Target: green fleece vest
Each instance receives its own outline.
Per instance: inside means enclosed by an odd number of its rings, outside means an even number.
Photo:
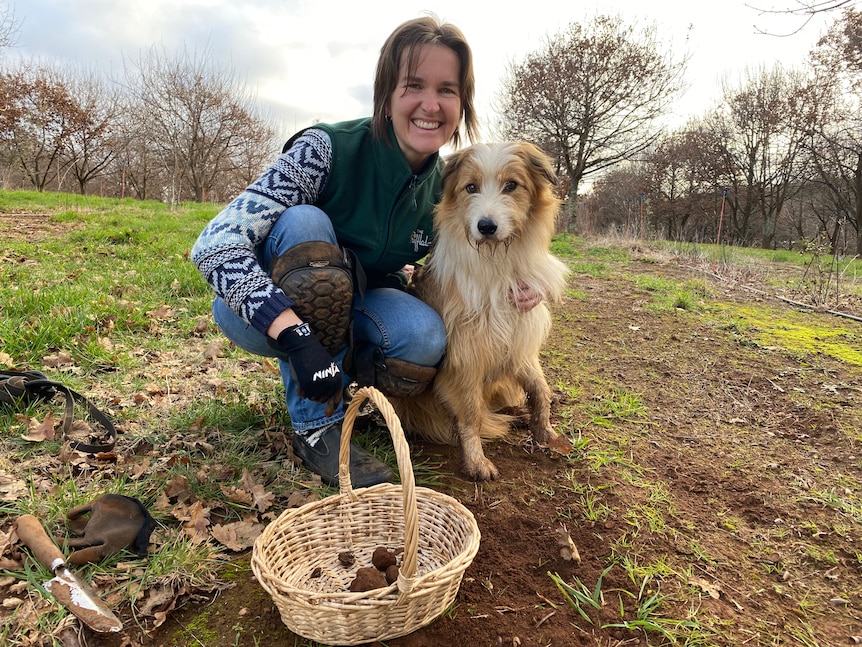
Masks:
[[[367,273],[370,287],[387,283],[385,276],[422,258],[428,253],[432,238],[432,211],[440,196],[440,181],[442,162],[436,153],[418,176],[412,172],[397,143],[390,125],[389,142],[372,137],[370,118],[335,124],[317,124],[312,127],[327,131],[332,143],[333,155],[331,170],[321,196],[316,204],[330,217],[341,245],[354,251]]]

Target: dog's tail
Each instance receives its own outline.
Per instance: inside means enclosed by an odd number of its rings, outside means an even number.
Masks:
[[[417,436],[428,441],[442,444],[455,445],[459,443],[452,416],[434,395],[429,391],[412,398],[389,398],[406,434]],[[481,425],[480,436],[481,440],[492,440],[502,438],[508,434],[512,426],[522,420],[522,415],[518,410],[523,403],[524,397],[523,390],[515,389],[513,385],[499,383],[486,395],[491,411],[486,414]]]
[[[429,391],[411,398],[389,398],[406,434],[420,437],[431,442],[451,445],[458,444],[448,414]]]

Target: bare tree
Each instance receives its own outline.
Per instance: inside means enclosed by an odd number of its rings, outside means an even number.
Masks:
[[[587,234],[620,232],[626,237],[640,237],[650,213],[645,202],[646,169],[635,163],[622,162],[597,179],[587,197],[585,210],[579,214],[579,230]]]
[[[66,86],[77,107],[76,118],[71,121],[63,152],[65,164],[78,183],[78,188],[81,194],[85,194],[88,183],[110,171],[117,152],[118,142],[116,138],[120,103],[116,87],[108,85],[94,70],[69,70],[66,79]]]
[[[39,191],[44,191],[50,182],[59,180],[63,169],[63,152],[67,145],[72,126],[84,117],[71,94],[60,71],[47,66],[24,62],[17,69],[3,71],[0,75],[0,90],[3,108],[0,112],[0,134],[11,155],[20,166],[26,179]]]
[[[646,158],[646,189],[656,227],[660,226],[664,237],[670,240],[703,239],[705,235],[716,231],[714,213],[716,187],[711,179],[713,169],[704,165],[703,147],[706,142],[697,124],[691,124],[687,127],[664,136]]]
[[[236,80],[231,68],[217,64],[209,48],[200,53],[186,51],[173,58],[151,47],[133,66],[127,67],[127,90],[137,103],[137,110],[146,115],[148,139],[156,148],[163,166],[170,178],[169,197],[171,201],[179,200],[184,187],[188,187],[194,200],[203,202],[221,175],[234,169],[236,156],[243,145],[242,137],[249,132],[248,123],[254,113],[252,94]]]
[[[763,248],[773,247],[779,217],[785,202],[801,186],[803,165],[801,153],[806,133],[810,127],[810,111],[804,90],[805,84],[802,75],[777,65],[771,69],[746,70],[740,84],[735,87],[725,81],[723,102],[706,120],[714,142],[718,145],[722,160],[718,180],[728,191],[728,201],[735,242],[752,245],[757,239]],[[753,229],[759,225],[759,232]]]
[[[0,48],[10,47],[16,44],[21,22],[15,18],[14,6],[5,1],[0,1]]]
[[[841,9],[851,7],[856,3],[856,0],[795,0],[794,3],[782,8],[773,8],[767,9],[750,5],[754,9],[765,14],[787,14],[805,17],[808,17]]]
[[[796,0],[793,4],[780,8],[771,8],[767,9],[760,7],[748,5],[762,15],[773,14],[782,14],[800,17],[802,21],[790,34],[782,34],[782,36],[788,36],[796,34],[803,30],[815,16],[843,9],[851,8],[855,5],[857,0]],[[757,28],[760,33],[773,35],[769,31]]]
[[[276,128],[272,123],[264,118],[249,114],[244,123],[239,124],[240,128],[238,142],[232,153],[233,160],[231,173],[226,173],[217,187],[223,198],[236,195],[250,185],[271,162],[280,151],[282,143],[281,138],[276,138]]]
[[[547,40],[544,49],[528,55],[522,63],[510,65],[501,100],[501,133],[504,138],[524,138],[539,144],[556,157],[569,182],[568,199],[571,226],[581,180],[625,160],[630,160],[650,147],[661,132],[660,118],[665,115],[675,96],[682,91],[686,57],[678,60],[660,43],[655,25],[641,26],[623,24],[621,17],[597,16],[590,25],[572,24],[567,31]]]
[[[835,248],[841,224],[849,224],[855,233],[856,254],[862,254],[862,11],[849,8],[844,11],[842,19],[834,23],[812,53],[812,64],[817,74],[812,89],[824,97],[822,104],[829,107],[818,113],[809,144],[818,180],[831,192],[836,218],[832,243]]]

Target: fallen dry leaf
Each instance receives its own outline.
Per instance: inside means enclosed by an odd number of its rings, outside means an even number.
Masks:
[[[70,367],[74,365],[71,355],[67,353],[60,352],[55,355],[48,355],[42,358],[42,362],[43,366],[53,368]]]
[[[721,588],[719,584],[715,583],[711,583],[701,578],[692,576],[688,580],[688,584],[699,587],[702,591],[714,599],[719,599],[721,594]]]
[[[177,475],[167,482],[164,492],[169,497],[181,501],[185,501],[193,497],[188,479],[181,475]]]
[[[27,485],[25,481],[7,473],[0,471],[0,500],[8,502],[12,502],[16,501],[28,491]]]
[[[230,550],[238,552],[248,549],[253,545],[256,538],[262,533],[264,527],[261,523],[247,522],[243,521],[223,525],[217,524],[212,527],[211,533],[213,538]]]
[[[190,514],[190,518],[183,526],[187,534],[193,542],[198,543],[205,542],[209,535],[208,530],[210,523],[209,515],[210,513],[210,508],[204,507],[200,501],[196,501],[189,510]]]
[[[137,480],[149,473],[151,464],[149,458],[144,458],[144,460],[131,468],[129,476],[130,480]]]
[[[41,423],[32,418],[28,427],[27,433],[22,435],[22,439],[33,442],[41,442],[54,439],[55,435],[54,430],[54,413],[49,411]]]
[[[251,494],[245,490],[243,490],[234,486],[227,486],[223,485],[219,487],[221,491],[230,501],[241,504],[251,506],[254,500]]]
[[[312,491],[308,490],[299,490],[289,493],[287,501],[287,508],[297,508],[308,503],[319,500],[319,496]]]
[[[561,526],[556,529],[557,542],[560,546],[560,554],[563,559],[567,561],[572,561],[577,564],[581,564],[581,558],[578,550],[574,542],[571,538],[565,526]]]
[[[222,339],[218,338],[211,341],[204,351],[204,357],[209,360],[213,360],[224,356],[223,345]]]
[[[247,469],[243,469],[242,484],[253,497],[254,501],[254,506],[261,512],[265,512],[273,503],[275,498],[274,494],[266,492],[265,488],[261,485],[256,483]]]
[[[169,317],[173,315],[173,311],[168,305],[164,304],[154,310],[148,311],[147,310],[146,314],[154,319],[164,319]]]
[[[175,605],[176,595],[170,586],[154,586],[147,591],[147,595],[143,605],[138,609],[138,613],[145,616],[149,616],[153,615],[157,609],[167,606],[171,608]]]
[[[160,512],[164,512],[170,510],[173,504],[170,501],[169,497],[165,491],[161,491],[157,496],[153,506],[154,509]]]
[[[210,321],[209,317],[204,317],[202,316],[195,319],[195,324],[193,328],[192,333],[199,336],[204,334],[208,332],[210,328]]]
[[[549,441],[548,445],[551,450],[560,454],[567,455],[571,453],[573,449],[573,445],[569,439],[562,435],[557,435]]]
[[[13,571],[18,571],[23,569],[23,563],[15,560],[4,557],[0,557],[0,569],[4,570]]]

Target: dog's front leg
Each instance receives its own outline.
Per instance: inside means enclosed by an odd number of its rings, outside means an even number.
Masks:
[[[461,384],[462,388],[449,390],[446,394],[441,394],[453,419],[453,430],[460,443],[462,454],[462,469],[467,476],[478,481],[494,480],[499,478],[499,471],[490,459],[485,456],[483,448],[481,435],[482,425],[487,413],[481,389],[466,388]]]
[[[553,429],[550,422],[550,412],[551,392],[540,365],[532,365],[522,378],[522,384],[527,396],[527,404],[530,415],[529,427],[534,441],[539,445],[546,446],[553,443],[559,450],[560,443],[564,442],[570,445],[570,442],[566,440]]]
[[[462,469],[467,476],[477,481],[484,481],[495,480],[499,478],[499,471],[491,460],[487,458],[484,452],[480,435],[478,430],[475,426],[463,425],[456,421],[455,423],[462,450]]]

